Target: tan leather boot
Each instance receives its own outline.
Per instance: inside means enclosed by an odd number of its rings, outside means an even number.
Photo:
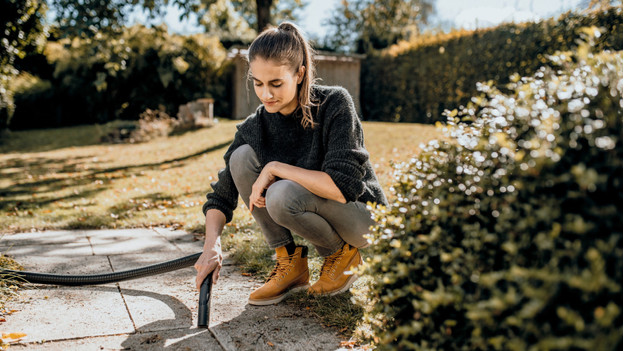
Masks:
[[[313,294],[326,295],[324,294],[335,295],[347,291],[353,283],[357,280],[358,276],[353,273],[353,269],[363,262],[358,249],[346,244],[337,252],[325,258],[321,271],[319,280],[311,286],[308,292]]]
[[[249,298],[248,303],[252,305],[266,305],[278,303],[288,296],[288,294],[294,291],[309,288],[309,273],[307,261],[307,247],[298,246],[293,254],[289,256],[285,247],[280,247],[276,249],[276,265],[265,284],[251,293]]]

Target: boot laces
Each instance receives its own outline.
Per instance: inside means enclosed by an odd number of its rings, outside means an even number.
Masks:
[[[343,251],[342,249],[337,252],[331,255],[326,257],[322,266],[321,271],[321,275],[328,274],[333,277],[336,268],[336,264],[339,259],[342,255],[344,250]]]
[[[292,259],[294,255],[292,256],[277,257],[277,261],[275,266],[269,276],[267,280],[267,282],[274,279],[281,280],[287,273],[290,266],[291,259]]]

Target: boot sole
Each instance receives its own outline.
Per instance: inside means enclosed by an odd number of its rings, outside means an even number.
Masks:
[[[326,293],[325,295],[334,296],[348,291],[352,285],[352,284],[360,277],[354,274],[347,280],[347,281],[344,286],[337,290],[333,292]]]
[[[294,287],[290,289],[283,294],[271,299],[260,300],[256,300],[248,299],[248,303],[251,305],[263,306],[275,304],[279,303],[291,294],[295,292],[308,289],[310,286],[310,284],[304,284],[306,285],[302,285]]]

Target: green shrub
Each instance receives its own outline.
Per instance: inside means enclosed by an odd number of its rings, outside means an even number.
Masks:
[[[13,115],[15,107],[13,99],[14,92],[10,88],[11,81],[20,73],[14,64],[29,53],[38,52],[44,41],[47,34],[44,28],[44,20],[47,9],[46,2],[39,0],[4,0],[1,5],[0,20],[0,130],[7,127]]]
[[[504,24],[493,28],[470,31],[463,30],[435,36],[418,38],[413,42],[397,45],[386,51],[369,57],[362,66],[362,111],[365,119],[408,122],[433,123],[439,120],[444,109],[452,109],[465,106],[476,93],[475,83],[492,80],[501,86],[508,83],[508,77],[515,73],[525,76],[530,75],[548,62],[546,56],[558,50],[569,50],[574,47],[579,36],[578,29],[587,26],[605,27],[604,35],[597,42],[598,48],[622,50],[622,11],[620,6],[609,10],[586,14],[568,13],[558,18],[535,23],[513,24]]]
[[[419,157],[395,166],[394,198],[388,208],[377,208],[375,215],[379,225],[374,232],[371,258],[366,259],[365,272],[372,282],[363,298],[369,309],[364,317],[374,333],[368,336],[383,349],[470,350],[622,350],[622,52],[591,53],[591,45],[581,44],[575,54],[561,53],[551,58],[556,69],[542,68],[531,78],[512,77],[505,93],[487,84],[478,85],[481,92],[463,111],[449,111],[448,135],[451,142],[436,141],[429,143]],[[598,30],[594,27],[583,31],[590,34]]]
[[[128,28],[121,34],[98,34],[93,38],[62,39],[54,42],[48,42],[45,51],[45,56],[54,69],[50,79],[52,88],[41,93],[27,92],[15,96],[16,106],[15,117],[11,125],[11,129],[33,128],[107,122],[115,119],[138,120],[140,113],[148,109],[157,109],[159,105],[164,105],[167,113],[175,116],[180,105],[199,98],[212,97],[218,102],[215,106],[216,115],[229,111],[229,100],[227,94],[228,67],[225,63],[226,53],[217,38],[199,34],[185,36],[168,34],[165,27],[149,28],[139,25]]]

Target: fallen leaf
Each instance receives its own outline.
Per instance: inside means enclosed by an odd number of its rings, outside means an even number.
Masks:
[[[341,341],[340,344],[341,347],[346,347],[353,348],[355,345],[355,341],[349,340],[351,341]]]
[[[2,339],[18,339],[27,336],[27,334],[23,333],[2,333]]]
[[[268,344],[268,345],[272,347],[276,346],[271,342],[270,341],[266,343]]]
[[[240,274],[244,275],[242,276],[251,276],[251,274],[249,273],[244,272]]]

